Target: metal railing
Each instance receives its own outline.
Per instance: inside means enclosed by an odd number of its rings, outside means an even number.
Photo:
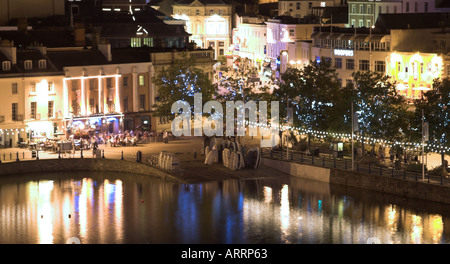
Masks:
[[[443,185],[443,184],[450,185],[450,179],[446,178],[441,175],[432,175],[426,172],[423,178],[422,171],[411,171],[404,168],[397,168],[391,164],[376,164],[369,162],[354,161],[354,171],[363,173],[367,173],[381,176],[397,178],[406,180],[421,181],[428,183],[433,183]],[[329,155],[308,155],[303,152],[289,150],[289,152],[269,149],[263,149],[261,157],[279,160],[328,168],[333,168],[347,170],[352,170],[352,162],[350,158],[336,158]]]

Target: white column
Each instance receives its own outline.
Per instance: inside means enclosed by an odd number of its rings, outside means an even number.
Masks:
[[[65,79],[63,79],[63,114],[64,118],[69,118],[69,104],[68,93],[67,80]]]
[[[132,75],[133,81],[133,112],[138,112],[139,110],[138,85],[138,74],[136,73],[136,69],[134,66],[133,69]]]
[[[102,93],[103,95],[103,84],[102,86],[103,79],[99,76],[98,79],[98,107],[99,113],[103,112],[103,98]],[[102,70],[101,69],[99,75],[100,75],[102,75]]]

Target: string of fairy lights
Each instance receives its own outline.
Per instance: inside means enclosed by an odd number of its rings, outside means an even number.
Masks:
[[[283,131],[287,131],[288,130],[292,132],[296,135],[311,135],[316,138],[325,139],[329,137],[335,138],[339,140],[351,140],[351,134],[331,132],[314,130],[291,126],[285,125],[279,125],[278,128],[271,125],[245,121],[246,125],[254,127],[263,127],[267,129],[275,129]],[[354,141],[362,143],[363,139],[365,144],[379,144],[385,147],[391,148],[397,146],[401,147],[407,151],[421,151],[422,143],[410,142],[391,141],[382,139],[379,139],[367,136],[362,137],[359,135],[354,135]],[[429,151],[436,153],[446,153],[450,152],[450,147],[443,146],[437,143],[433,142],[424,143],[424,147]]]

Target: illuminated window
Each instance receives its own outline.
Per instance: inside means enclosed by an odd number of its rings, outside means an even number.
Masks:
[[[139,75],[139,84],[140,86],[144,86],[145,84],[145,76],[143,75]]]
[[[363,27],[364,25],[364,23],[362,19],[359,19],[359,27]]]
[[[51,93],[55,93],[54,84],[54,82],[48,82],[48,92]]]
[[[36,82],[31,82],[30,85],[30,93],[34,93],[32,94],[36,93]]]
[[[320,5],[320,7],[326,7],[326,2],[321,2]]]

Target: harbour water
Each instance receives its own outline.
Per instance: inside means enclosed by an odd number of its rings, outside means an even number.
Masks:
[[[105,173],[48,173],[0,178],[0,243],[27,244],[52,243],[59,244],[78,240],[82,243],[175,243],[179,244],[206,243],[232,244],[239,243],[275,243],[345,244],[382,243],[414,244],[423,243],[448,243],[450,239],[450,206],[367,191],[285,176],[267,179],[213,181],[196,184],[181,184],[164,182],[156,178],[141,175]]]

